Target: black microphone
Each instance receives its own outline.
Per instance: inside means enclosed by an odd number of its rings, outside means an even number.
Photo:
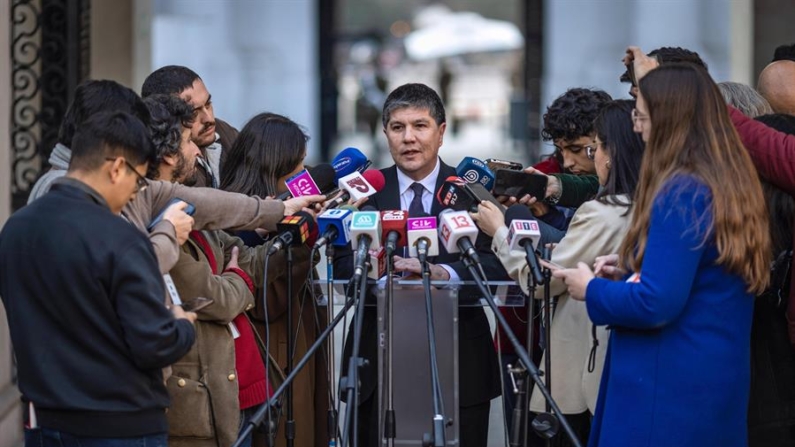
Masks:
[[[314,232],[314,238],[317,238],[317,231],[314,219],[308,212],[300,211],[293,215],[285,216],[277,225],[277,229],[279,233],[268,251],[269,256],[288,246],[295,246],[303,244],[309,241],[309,245],[313,245],[315,242],[312,235]]]
[[[540,239],[540,232],[538,224],[531,212],[526,206],[518,204],[507,208],[505,215],[505,223],[509,229],[508,242],[511,250],[525,250],[527,261],[537,285],[544,284],[544,276],[542,275],[534,248],[538,243]]]

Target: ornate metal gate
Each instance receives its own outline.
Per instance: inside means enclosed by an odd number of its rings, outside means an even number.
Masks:
[[[47,168],[47,159],[57,140],[60,123],[77,85],[89,77],[90,65],[90,0],[12,0],[11,5],[11,86],[12,90],[11,119],[12,167],[11,185],[12,195],[12,208],[16,210],[25,204],[31,188],[42,171]]]

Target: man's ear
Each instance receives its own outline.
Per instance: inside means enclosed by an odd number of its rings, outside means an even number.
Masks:
[[[164,163],[168,165],[173,167],[177,165],[178,161],[178,157],[175,153],[174,155],[167,155],[162,157],[162,163]]]
[[[127,168],[123,158],[119,157],[114,160],[109,166],[108,173],[111,184],[115,184],[119,182],[124,173]]]

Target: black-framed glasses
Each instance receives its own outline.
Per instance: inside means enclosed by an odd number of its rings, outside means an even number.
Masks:
[[[136,175],[136,192],[140,192],[144,190],[148,187],[147,179],[138,172],[133,165],[129,163],[126,159],[123,159],[126,166],[130,170]],[[114,162],[119,158],[111,158],[109,157],[105,159],[108,161]]]

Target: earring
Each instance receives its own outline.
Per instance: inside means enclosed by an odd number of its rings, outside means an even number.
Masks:
[[[605,167],[609,169],[611,168],[611,161],[609,158],[605,163]]]

